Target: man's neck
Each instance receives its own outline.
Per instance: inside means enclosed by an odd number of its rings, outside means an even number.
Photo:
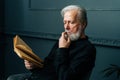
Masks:
[[[82,34],[80,38],[83,39],[81,38],[86,38],[86,35],[84,34]]]

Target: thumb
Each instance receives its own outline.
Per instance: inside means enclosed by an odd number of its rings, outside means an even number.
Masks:
[[[68,36],[67,42],[70,43],[71,41],[69,37]]]

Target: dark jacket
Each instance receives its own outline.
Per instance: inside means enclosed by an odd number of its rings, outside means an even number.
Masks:
[[[91,72],[95,64],[96,50],[94,46],[88,41],[88,38],[83,38],[85,39],[80,39],[76,41],[72,41],[69,48],[58,48],[58,42],[55,44],[50,53],[45,59],[44,64],[44,68],[40,69],[38,69],[32,70],[31,80],[84,80],[84,79],[89,72]]]

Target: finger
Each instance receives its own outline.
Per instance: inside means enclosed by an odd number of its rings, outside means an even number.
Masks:
[[[25,60],[23,61],[25,62],[29,62],[31,61]]]
[[[70,37],[68,37],[68,41],[71,42]]]
[[[61,36],[64,37],[65,33],[66,32],[62,32]]]
[[[63,38],[67,40],[68,39],[68,35],[67,32],[63,32],[62,35]]]
[[[28,61],[26,60],[24,60],[24,63]]]
[[[65,39],[68,39],[68,35],[66,31],[64,34]]]

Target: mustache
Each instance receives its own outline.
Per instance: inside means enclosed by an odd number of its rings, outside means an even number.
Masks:
[[[70,32],[67,30],[65,30],[65,32]]]
[[[70,33],[72,33],[68,30],[65,30],[65,32]]]

